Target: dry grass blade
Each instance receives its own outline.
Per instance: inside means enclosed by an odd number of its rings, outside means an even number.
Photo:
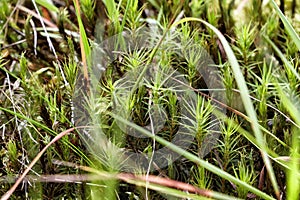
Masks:
[[[84,83],[88,92],[89,89],[89,83],[88,66],[90,63],[89,64],[90,49],[85,31],[80,15],[81,14],[80,9],[80,5],[78,0],[73,0],[76,12],[79,27],[80,35],[80,46],[82,59],[83,67]]]
[[[127,125],[129,125],[143,134],[149,137],[150,138],[155,138],[157,142],[165,146],[168,146],[169,149],[185,157],[191,161],[218,175],[219,176],[238,185],[246,188],[251,192],[265,199],[271,199],[273,200],[274,198],[252,186],[226,172],[212,164],[199,158],[199,157],[185,150],[162,138],[158,136],[153,136],[150,132],[143,128],[117,115],[111,114],[114,118],[118,120]]]
[[[190,184],[174,180],[167,178],[160,177],[153,175],[137,175],[129,173],[123,173],[113,174],[108,172],[100,171],[94,169],[90,167],[86,166],[77,165],[69,162],[55,160],[54,163],[57,164],[77,168],[89,172],[94,173],[94,175],[85,175],[75,176],[69,177],[66,175],[59,177],[60,176],[54,177],[46,176],[40,180],[45,180],[46,177],[48,181],[52,180],[59,181],[54,178],[58,178],[62,181],[68,180],[73,181],[84,181],[84,177],[86,180],[85,181],[113,179],[118,179],[134,185],[140,185],[142,181],[144,187],[147,187],[149,185],[147,183],[151,184],[155,184],[166,187],[180,190],[199,195],[206,197],[213,197],[214,192],[210,190],[198,188]]]
[[[18,9],[27,13],[38,19],[40,19],[37,13],[21,5],[17,5],[16,8],[18,8]],[[53,28],[57,28],[57,26],[53,23],[47,19],[43,17],[41,17],[41,18],[46,25]]]
[[[57,141],[61,139],[64,136],[75,130],[77,128],[85,128],[83,127],[74,127],[60,133],[47,144],[38,154],[33,160],[28,167],[18,179],[15,183],[10,189],[10,190],[5,193],[1,198],[1,200],[6,200],[10,198],[10,197],[28,173],[36,163],[49,147]]]

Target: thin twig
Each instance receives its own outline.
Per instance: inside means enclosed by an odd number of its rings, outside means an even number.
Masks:
[[[22,11],[27,13],[38,19],[40,19],[38,14],[35,12],[21,5],[18,5],[15,7]],[[41,16],[42,21],[48,26],[52,28],[57,28],[57,26],[53,23],[47,19],[46,19],[42,17]]]
[[[138,181],[147,182],[147,181],[152,184],[156,184],[167,187],[172,188],[174,188],[191,193],[198,194],[203,196],[210,197],[212,196],[212,191],[196,187],[187,183],[182,182],[174,180],[167,178],[159,177],[154,175],[150,175],[147,177],[144,175],[137,175],[129,173],[122,173],[114,174],[103,171],[99,171],[90,167],[86,166],[76,165],[76,164],[64,161],[59,161],[55,160],[54,163],[66,166],[72,167],[83,170],[84,171],[94,173],[95,173],[96,178],[98,175],[98,180],[109,179],[118,179],[126,182],[131,184],[135,184]],[[91,177],[89,178],[95,179],[95,177]]]
[[[65,84],[65,86],[68,86],[69,85],[64,74],[64,72],[59,62],[58,57],[56,53],[56,51],[51,40],[46,28],[45,25],[44,21],[39,11],[35,2],[35,0],[32,0],[32,2],[38,15],[38,19],[39,19],[45,32],[47,40],[50,50],[51,51],[52,51],[56,59],[60,72]]]
[[[20,142],[22,151],[22,162],[25,158],[25,155],[23,141],[21,133],[18,122],[18,117],[16,116],[14,117],[16,126],[18,127],[17,130]],[[14,100],[13,95],[13,91],[11,87],[11,84],[8,72],[6,72],[7,79],[8,83],[9,92],[10,96],[10,100],[12,104],[13,110],[15,113],[16,111],[16,107],[17,107]]]
[[[26,42],[26,39],[22,39],[24,40],[20,40],[16,42],[12,43],[2,47],[1,50],[14,46],[22,43]]]
[[[35,25],[33,20],[31,18],[30,21],[29,21],[31,25],[33,30],[34,40],[34,54],[37,55],[37,49],[36,51],[37,47],[37,33]]]
[[[133,184],[140,181],[144,182],[148,181],[152,184],[156,184],[170,188],[174,188],[191,193],[197,194],[208,197],[212,196],[212,190],[202,189],[194,186],[190,184],[174,180],[151,175],[147,177],[143,175],[136,175],[128,173],[113,174],[106,172],[99,172],[95,174],[66,174],[44,175],[38,176],[32,175],[24,176],[23,180],[34,182],[45,182],[50,183],[48,182],[59,183],[74,183],[81,184],[82,182],[113,179],[118,179],[124,181],[128,183]],[[10,183],[15,181],[16,177],[5,176],[7,177],[1,177],[0,182],[6,182]],[[82,166],[78,167],[76,168],[81,168],[90,171],[95,171],[87,168],[89,167]]]

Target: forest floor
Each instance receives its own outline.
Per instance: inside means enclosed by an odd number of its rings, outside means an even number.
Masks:
[[[98,0],[11,0],[0,0],[0,193],[1,199],[204,199],[299,199],[300,195],[300,91],[300,75],[299,71],[300,55],[300,4],[294,0],[277,2],[273,0],[266,1],[246,0],[229,1],[223,0],[128,0],[124,1]]]

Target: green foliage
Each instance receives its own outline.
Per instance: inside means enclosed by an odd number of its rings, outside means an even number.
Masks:
[[[11,9],[10,1],[6,0],[2,0],[0,3],[1,8],[0,12],[0,16],[1,22],[0,21],[1,34],[2,32],[4,27],[3,26],[6,21],[5,21],[8,16],[9,16]]]
[[[252,154],[250,154],[248,159],[250,160],[250,163],[248,164],[244,157],[244,155],[241,155],[241,159],[238,163],[238,165],[237,169],[233,168],[235,176],[244,182],[250,184],[248,185],[253,185],[254,181],[255,182],[256,177],[254,169],[253,162],[251,162],[252,158]],[[237,190],[238,196],[239,197],[243,199],[246,199],[249,191],[243,187],[237,186]]]
[[[36,0],[37,3],[43,6],[49,10],[50,11],[56,12],[57,13],[59,11],[57,7],[50,1],[51,2],[44,0]]]
[[[94,12],[96,4],[96,1],[92,0],[80,0],[81,5],[82,9],[83,12],[86,17],[90,23],[94,21],[94,16],[95,12]]]
[[[55,1],[37,0],[38,9],[46,26],[48,35],[27,1],[19,6],[17,1],[1,0],[0,5],[0,43],[1,47],[0,78],[0,196],[9,191],[15,176],[19,176],[35,157],[56,135],[69,128],[80,125],[93,126],[93,132],[86,127],[85,132],[75,131],[65,136],[48,148],[31,170],[25,181],[26,187],[18,187],[11,197],[17,199],[25,198],[114,199],[157,199],[180,198],[203,199],[207,197],[216,199],[249,198],[273,199],[282,194],[286,199],[299,199],[299,168],[300,87],[299,62],[300,39],[297,31],[300,26],[297,17],[290,18],[288,1],[285,16],[274,0],[265,5],[259,1],[194,0],[186,1],[153,0],[141,1],[135,0],[117,1],[107,0]],[[119,33],[116,40],[108,44],[115,50],[106,58],[113,59],[106,67],[94,59],[94,50],[99,47],[96,43]],[[211,76],[200,70],[204,53],[208,51],[215,64],[209,67],[216,68],[224,89],[204,81],[205,77]],[[154,159],[158,150],[165,147],[183,156],[174,162],[167,155],[163,158],[169,165],[161,169]],[[186,150],[171,142],[181,126],[186,128],[185,134],[194,138]],[[41,179],[29,179],[54,173],[56,181],[69,173],[68,181],[81,177],[76,183],[43,183]],[[137,166],[138,160],[130,160],[130,153],[140,153],[150,166]],[[143,48],[138,47],[139,31],[146,27],[150,29],[143,36],[151,35],[147,41],[141,41]],[[206,155],[202,150],[207,144],[206,137],[216,137],[212,150]],[[92,68],[97,64],[101,65],[101,76],[94,80]],[[84,116],[78,120],[74,115],[74,106],[83,110]],[[128,49],[126,45],[128,35],[138,38]],[[205,190],[196,194],[186,189],[192,185]],[[183,89],[194,97],[192,101],[180,95]],[[220,103],[211,92],[225,95]],[[83,82],[88,92],[82,92],[77,86]],[[81,99],[79,106],[73,102],[77,94]],[[167,87],[170,79],[178,84]],[[158,182],[148,181],[154,176]],[[87,172],[97,177],[85,176]],[[146,137],[134,137],[135,133]],[[260,174],[266,169],[267,176]],[[53,45],[55,53],[48,48]],[[221,114],[220,107],[227,111]],[[81,67],[87,72],[83,76]],[[188,111],[182,116],[183,108]],[[37,45],[33,40],[36,34]],[[218,124],[219,130],[213,129]]]
[[[9,153],[9,158],[12,162],[16,162],[17,160],[18,155],[16,143],[13,141],[9,141],[7,145],[8,155]]]

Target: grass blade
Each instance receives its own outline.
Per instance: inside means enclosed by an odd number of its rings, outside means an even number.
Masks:
[[[274,198],[250,185],[238,179],[230,174],[215,166],[203,160],[191,153],[185,150],[184,150],[170,142],[160,137],[154,135],[150,132],[143,128],[119,116],[112,114],[113,117],[123,123],[135,129],[148,137],[153,139],[177,153],[185,157],[191,161],[195,163],[200,165],[209,171],[229,181],[233,182],[233,183],[244,187],[250,191],[251,192],[263,198],[264,199],[274,199]]]
[[[10,190],[5,193],[1,198],[1,200],[6,200],[10,198],[10,197],[17,188],[18,186],[22,181],[28,173],[41,157],[46,150],[53,144],[57,141],[61,139],[64,136],[75,130],[75,128],[71,128],[67,130],[62,132],[59,134],[48,143],[38,154],[33,160],[30,164],[18,179],[15,183],[10,189]]]
[[[299,160],[300,156],[300,149],[299,151],[300,143],[300,133],[298,128],[294,127],[292,133],[292,144],[289,167],[290,167],[287,173],[287,199],[298,199],[300,192],[299,187],[300,189],[299,181],[300,183],[300,178],[299,174],[300,166]],[[288,97],[279,84],[277,84],[277,90],[279,94],[279,96],[285,107],[298,125],[300,124],[300,114],[299,109],[295,106],[295,102],[292,102],[293,97]]]
[[[284,63],[292,72],[297,78],[299,80],[300,80],[300,76],[293,66],[291,64],[283,54],[280,50],[268,37],[264,37],[267,42],[271,45],[277,54],[282,60]]]
[[[299,36],[296,32],[295,30],[285,16],[279,8],[277,4],[276,4],[274,0],[271,0],[271,3],[272,5],[275,9],[277,13],[282,21],[284,25],[286,30],[296,45],[298,49],[299,51],[300,49],[300,40]]]
[[[230,63],[233,71],[234,76],[241,94],[242,101],[246,110],[246,112],[251,122],[252,128],[254,133],[265,164],[271,180],[275,193],[279,200],[280,194],[279,189],[275,175],[269,158],[266,150],[266,146],[263,135],[259,127],[259,125],[255,110],[251,101],[248,89],[246,83],[239,65],[237,60],[230,46],[225,38],[219,30],[212,25],[205,21],[197,18],[184,18],[178,22],[173,24],[174,27],[182,23],[190,21],[195,21],[200,22],[204,24],[214,31],[220,40],[227,55],[229,63]]]
[[[80,35],[80,46],[83,65],[83,74],[87,84],[87,88],[89,88],[89,84],[88,66],[90,66],[91,62],[90,58],[91,52],[91,51],[88,40],[83,23],[80,16],[80,9],[79,0],[73,0],[73,1],[75,8],[78,22]]]
[[[52,11],[58,13],[59,11],[59,9],[52,3],[50,3],[51,1],[50,2],[45,0],[35,0],[38,4],[46,8],[50,11]]]

